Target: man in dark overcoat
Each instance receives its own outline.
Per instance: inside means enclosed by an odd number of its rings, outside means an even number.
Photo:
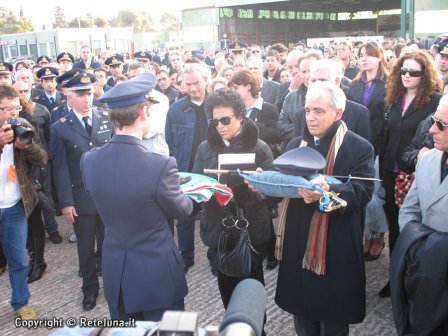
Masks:
[[[298,189],[300,198],[285,199],[280,210],[280,218],[284,215],[285,221],[280,221],[277,245],[277,258],[281,259],[275,300],[279,307],[294,315],[296,330],[299,335],[310,336],[336,336],[349,334],[349,324],[360,323],[365,318],[365,276],[363,250],[363,225],[361,211],[370,199],[373,191],[373,181],[351,179],[339,184],[329,184],[323,181],[318,182],[324,190],[337,192],[347,202],[347,206],[324,214],[318,211],[319,201],[322,196],[320,192],[303,188]],[[373,147],[369,142],[349,130],[341,118],[345,105],[346,98],[342,90],[333,83],[323,82],[314,85],[308,89],[306,100],[306,125],[300,145],[313,148],[326,157],[327,164],[323,173],[329,175],[368,177],[373,177]]]

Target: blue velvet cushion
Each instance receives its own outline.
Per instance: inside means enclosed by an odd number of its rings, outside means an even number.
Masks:
[[[239,174],[260,192],[265,195],[274,197],[278,197],[301,198],[298,193],[298,188],[307,188],[317,190],[310,181],[316,179],[323,178],[327,183],[332,184],[341,183],[341,181],[333,177],[319,174],[315,174],[307,177],[288,175],[274,171],[268,171],[261,173],[249,174]]]

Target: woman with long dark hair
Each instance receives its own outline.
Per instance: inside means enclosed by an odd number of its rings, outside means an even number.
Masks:
[[[385,100],[388,107],[385,114],[386,122],[384,138],[384,148],[380,155],[381,176],[386,193],[386,197],[384,206],[389,226],[389,248],[391,254],[399,234],[398,219],[399,209],[395,202],[395,181],[400,171],[406,171],[407,165],[402,159],[404,151],[411,143],[419,124],[429,115],[436,111],[442,93],[442,83],[430,55],[424,51],[419,50],[403,54],[395,63],[387,84],[387,93]],[[390,296],[389,283],[379,293],[381,297]]]
[[[384,98],[386,94],[385,84],[387,80],[388,76],[387,64],[384,51],[381,45],[374,41],[367,41],[360,46],[358,50],[359,63],[361,70],[353,80],[349,89],[349,93],[347,98],[363,105],[369,108],[371,124],[371,140],[375,150],[375,156],[377,156],[381,148],[383,127],[384,127]],[[366,233],[364,239],[364,253],[367,261],[374,260],[380,256],[384,246],[384,235],[387,230],[387,223],[374,227],[366,227]]]

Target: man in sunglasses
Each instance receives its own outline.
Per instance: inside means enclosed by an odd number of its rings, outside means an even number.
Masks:
[[[37,314],[29,304],[30,294],[27,284],[28,264],[26,257],[27,223],[27,218],[31,213],[38,202],[38,197],[32,183],[31,167],[45,165],[47,161],[47,154],[41,145],[38,133],[33,128],[25,119],[17,118],[22,108],[20,104],[18,92],[11,86],[0,86],[0,214],[0,241],[3,246],[3,250],[8,262],[8,269],[12,292],[11,305],[21,319],[27,320],[36,319]],[[10,124],[10,119],[14,119],[26,127],[32,129],[34,133],[29,144],[25,144]]]
[[[390,275],[391,296],[395,323],[399,335],[420,333],[430,335],[446,335],[448,331],[448,283],[446,279],[446,266],[448,262],[448,223],[446,213],[448,202],[448,133],[448,96],[443,96],[432,119],[433,123],[429,131],[433,137],[435,148],[429,151],[418,160],[414,181],[400,210],[399,219],[400,234],[397,241],[391,258]]]
[[[228,46],[231,53],[231,59],[233,60],[237,57],[243,56],[245,57],[246,56],[246,52],[247,44],[243,42],[236,41]]]
[[[445,40],[445,42],[441,43],[438,48],[439,55],[436,64],[437,62],[437,68],[441,76],[444,76],[448,74],[448,40]]]

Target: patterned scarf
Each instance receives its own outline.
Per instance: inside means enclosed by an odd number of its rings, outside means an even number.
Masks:
[[[302,262],[302,268],[310,270],[319,275],[326,275],[326,255],[329,214],[320,212],[316,210],[311,219],[307,245],[305,253]],[[347,127],[342,120],[331,142],[330,148],[327,154],[326,160],[327,164],[324,170],[324,175],[332,175],[336,157],[341,146],[345,135],[347,131]],[[279,223],[275,253],[276,260],[282,260],[283,244],[287,210],[290,199],[284,198],[280,208]],[[300,147],[307,146],[306,142],[302,140]]]

